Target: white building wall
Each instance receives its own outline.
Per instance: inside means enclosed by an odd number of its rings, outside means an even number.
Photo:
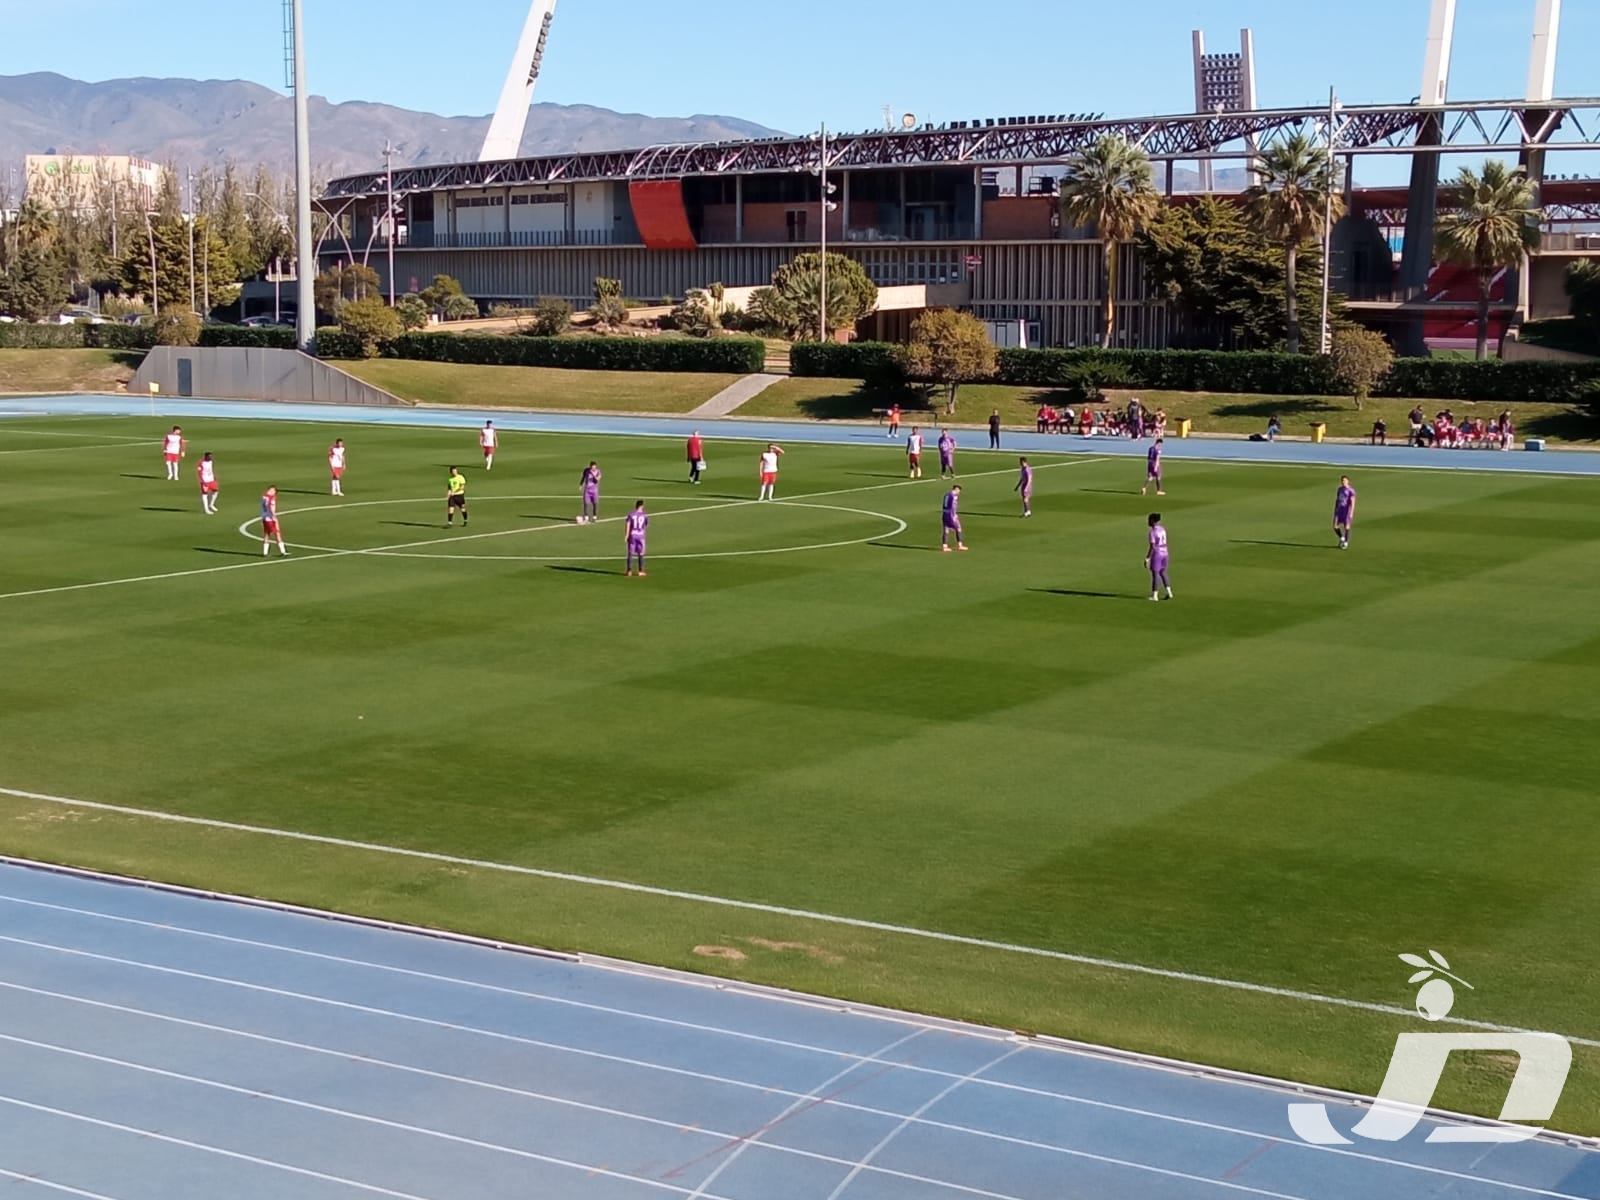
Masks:
[[[513,235],[522,233],[557,234],[566,229],[569,187],[533,187],[513,189],[511,196],[510,229]]]

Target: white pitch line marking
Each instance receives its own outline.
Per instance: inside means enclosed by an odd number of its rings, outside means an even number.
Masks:
[[[0,795],[50,804],[321,845],[581,885],[916,938],[1194,984],[1393,1016],[1413,1017],[1413,1009],[1110,959],[866,919],[534,867],[253,825],[0,787]],[[1498,1032],[1537,1032],[1522,1028],[1449,1016],[1440,1023]],[[1562,1034],[1571,1043],[1600,1049],[1600,1040]]]
[[[373,556],[387,551],[411,548],[432,543],[422,542],[361,550],[339,551],[313,555],[308,558],[263,557],[248,562],[131,577],[126,577],[4,593],[0,593],[0,601],[50,595],[122,585],[193,577],[289,562],[303,562],[360,555]],[[895,483],[804,494],[793,497],[796,501],[876,490],[886,487],[902,486],[922,481],[902,480]],[[1042,464],[1035,471],[1064,466],[1087,465],[1111,460],[1103,458],[1085,458]],[[1005,470],[980,473],[963,477],[968,479],[1013,473],[1009,468]],[[474,538],[512,532],[529,532],[528,528],[511,531],[494,531],[466,536]],[[730,506],[757,503],[750,500],[730,502]],[[567,523],[533,528],[568,528]],[[462,541],[464,537],[452,539],[432,539]]]

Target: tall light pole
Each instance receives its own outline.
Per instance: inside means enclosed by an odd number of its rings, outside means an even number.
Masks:
[[[190,311],[194,312],[196,308],[195,247],[194,210],[194,191],[192,170],[186,170],[188,193],[188,263]]]
[[[837,204],[829,199],[835,187],[828,182],[827,136],[826,128],[823,124],[819,129],[819,163],[816,170],[820,183],[820,244],[819,267],[819,338],[824,341],[830,340],[827,321],[827,233],[829,213],[837,209]]]
[[[313,282],[316,268],[316,258],[312,238],[311,190],[312,184],[307,116],[308,100],[302,14],[303,0],[291,0],[293,89],[296,162],[296,222],[297,294],[296,339],[301,350],[311,352],[314,343],[315,321]]]
[[[396,152],[394,147],[386,140],[383,152],[386,165],[386,195],[387,251],[388,303],[391,308],[395,307],[396,298],[395,275],[395,237],[397,229],[393,188],[392,157]]]
[[[1322,256],[1321,318],[1320,325],[1320,352],[1325,355],[1331,352],[1329,323],[1333,210],[1333,193],[1336,175],[1335,162],[1336,128],[1338,105],[1335,91],[1331,86],[1326,141],[1327,167],[1325,185],[1325,205]]]

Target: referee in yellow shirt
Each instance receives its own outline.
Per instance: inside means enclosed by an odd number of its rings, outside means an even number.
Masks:
[[[447,486],[447,504],[446,523],[447,527],[452,527],[455,511],[460,510],[463,528],[468,524],[468,514],[466,498],[466,480],[457,467],[451,466]]]

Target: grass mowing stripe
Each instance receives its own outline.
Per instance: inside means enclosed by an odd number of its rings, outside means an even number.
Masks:
[[[1282,998],[1398,1016],[1411,1016],[1411,1010],[1370,1002],[1083,955],[877,921],[533,867],[358,841],[291,830],[277,829],[0,787],[0,795],[55,805],[311,843],[538,878],[787,917],[1004,952],[1046,958],[1064,962]],[[1442,1023],[1498,1032],[1534,1032],[1519,1028],[1447,1016]],[[1564,1035],[1575,1044],[1600,1048],[1600,1040]]]
[[[140,576],[134,576],[6,593],[0,593],[0,601],[130,584],[197,576],[266,565],[274,559],[264,554],[261,561]],[[310,558],[299,558],[298,562],[355,555],[378,556],[385,553],[432,545],[445,541],[460,541],[570,527],[563,523],[494,531],[448,539],[433,539],[373,548],[338,550],[321,550]],[[895,483],[802,494],[788,498],[796,501],[897,487],[921,481],[902,480]],[[1041,464],[1035,471],[1050,467],[1088,465],[1108,460],[1102,459],[1081,459]],[[758,503],[750,498],[704,507],[704,509],[743,507]],[[969,479],[1013,473],[1008,469],[965,476]],[[240,525],[240,532],[249,538],[244,528],[260,518],[255,518]],[[607,523],[625,518],[611,517],[597,523]],[[697,509],[673,510],[679,512],[702,511]]]

